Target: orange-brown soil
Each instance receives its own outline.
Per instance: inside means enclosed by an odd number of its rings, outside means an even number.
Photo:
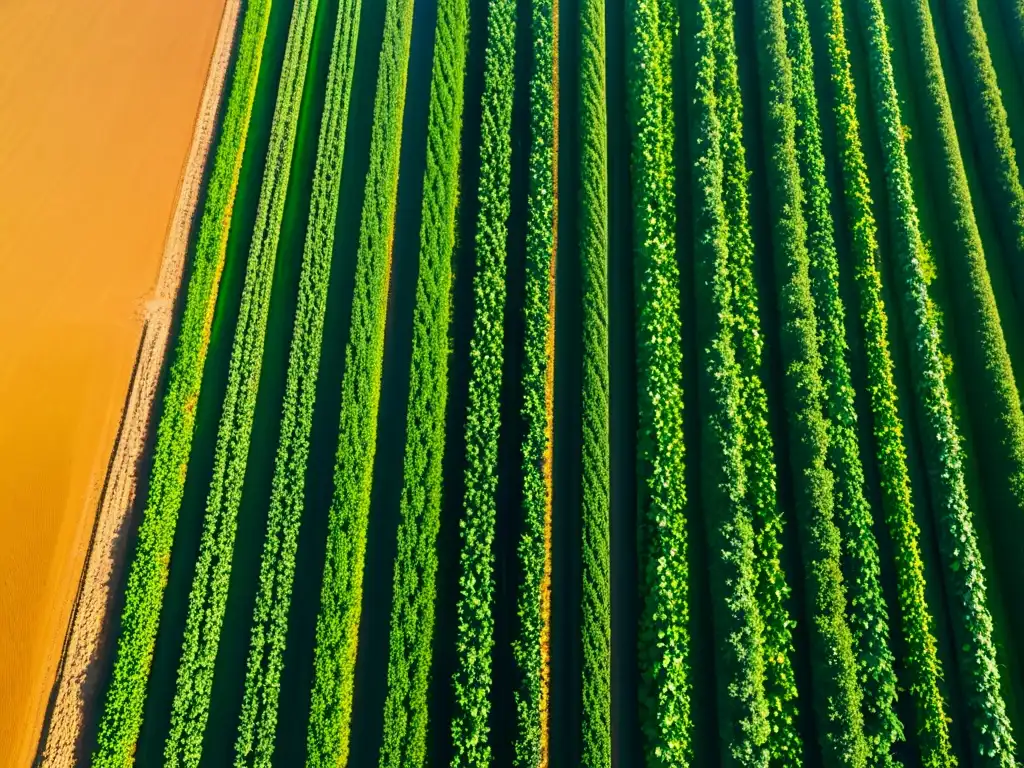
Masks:
[[[183,226],[173,215],[189,184],[189,151],[225,3],[217,0],[11,0],[0,5],[0,471],[0,755],[0,766],[28,766],[37,753],[44,714],[55,702],[57,667],[68,668],[72,609],[90,575],[82,569],[91,540],[103,538],[102,490],[130,497],[135,464],[125,443],[140,442],[149,410],[143,382],[158,375],[166,319],[182,262],[163,258]],[[67,755],[53,764],[71,764]]]

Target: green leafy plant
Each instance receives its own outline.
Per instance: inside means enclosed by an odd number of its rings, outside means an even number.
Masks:
[[[461,540],[457,638],[458,665],[454,674],[455,712],[452,722],[453,767],[488,768],[492,758],[488,740],[494,635],[493,584],[498,445],[504,340],[505,284],[511,166],[511,133],[516,27],[516,4],[514,0],[489,0],[482,109],[481,158],[478,197],[480,205],[476,233],[476,273],[474,277],[474,316],[470,352],[470,373],[466,427],[465,516],[461,523]]]
[[[438,562],[437,542],[442,506],[442,462],[445,445],[445,412],[448,388],[448,330],[451,307],[452,263],[457,212],[469,10],[467,0],[444,0],[439,3],[427,129],[428,135],[421,226],[419,270],[413,314],[413,341],[402,500],[395,567],[383,740],[380,759],[380,768],[421,768],[427,759],[428,689],[433,648],[434,611]]]
[[[299,292],[289,357],[279,437],[252,629],[236,749],[236,765],[268,765],[272,757],[276,732],[278,699],[295,567],[295,557],[303,507],[306,472],[330,274],[356,44],[361,7],[360,0],[346,0],[339,7],[335,25],[306,236],[299,281]]]
[[[691,689],[686,504],[681,375],[682,356],[679,281],[675,234],[674,116],[672,106],[672,48],[678,25],[674,5],[666,0],[630,0],[627,10],[629,108],[633,131],[632,165],[636,247],[635,266],[639,426],[638,451],[642,610],[640,631],[641,721],[653,766],[685,765],[692,757]]]
[[[834,494],[836,517],[843,541],[842,561],[849,602],[849,616],[863,697],[864,725],[871,765],[894,765],[893,745],[903,739],[903,729],[896,712],[897,686],[893,654],[890,648],[888,609],[882,592],[880,559],[873,529],[873,513],[865,495],[865,481],[857,432],[857,416],[846,342],[846,311],[839,293],[839,268],[815,88],[810,32],[803,0],[784,0],[789,55],[793,69],[794,107],[797,120],[796,145],[804,187],[804,213],[808,226],[811,291],[819,324],[819,347],[821,351],[825,411],[828,418],[829,466],[835,478]]]
[[[923,247],[913,191],[884,15],[879,0],[859,0],[857,7],[870,58],[872,100],[886,161],[886,181],[895,238],[895,271],[905,335],[910,339],[910,360],[923,428],[922,432],[945,581],[955,605],[951,612],[961,676],[973,723],[971,731],[975,754],[994,765],[1014,766],[1014,740],[1002,695],[994,642],[992,618],[986,602],[986,583],[964,476],[964,454],[949,395],[939,329],[928,292],[928,279],[922,268]]]
[[[580,210],[580,256],[582,264],[583,357],[582,420],[582,484],[581,493],[583,590],[582,595],[582,767],[587,768],[611,768],[611,658],[609,358],[608,260],[609,256],[608,137],[605,0],[581,0],[580,107],[581,181]]]
[[[911,682],[907,689],[915,704],[917,743],[921,751],[922,763],[930,768],[948,768],[957,764],[950,742],[949,723],[939,685],[942,674],[932,620],[926,599],[924,567],[921,552],[921,532],[914,515],[906,448],[893,373],[893,361],[888,338],[888,320],[882,296],[881,265],[876,222],[857,116],[856,98],[840,0],[823,0],[836,128],[845,202],[852,242],[854,274],[859,296],[859,315],[867,361],[868,394],[872,415],[885,519],[894,550],[902,635],[906,648],[904,663]]]
[[[308,765],[329,768],[347,763],[369,509],[376,443],[386,316],[389,292],[401,145],[413,15],[413,0],[387,0],[383,41],[380,55],[370,149],[355,270],[353,302],[342,384],[339,438],[334,474],[334,492],[329,513],[327,545],[314,653],[314,675],[307,740]]]
[[[271,7],[271,0],[255,0],[247,5],[241,28],[237,57],[207,190],[180,328],[157,429],[148,496],[130,569],[113,672],[107,688],[92,764],[96,766],[131,766],[140,728],[179,509],[181,504],[194,429],[195,417],[234,203],[254,100]]]
[[[823,758],[828,766],[865,766],[868,758],[852,634],[846,618],[847,601],[841,566],[840,536],[834,517],[833,476],[829,468],[829,422],[824,416],[825,392],[821,379],[822,364],[815,307],[811,292],[810,268],[800,169],[797,155],[793,76],[787,48],[783,0],[756,0],[755,19],[768,165],[769,200],[773,224],[773,240],[781,322],[781,349],[785,370],[785,404],[789,419],[790,451],[795,477],[796,503],[807,583],[815,709]]]
[[[758,292],[753,276],[754,248],[750,220],[749,179],[742,130],[742,109],[735,35],[735,12],[733,0],[710,0],[715,23],[715,43],[717,112],[721,126],[721,150],[723,161],[723,203],[727,221],[728,250],[733,291],[732,299],[736,357],[740,369],[744,414],[742,419],[744,460],[747,468],[747,497],[754,517],[758,607],[761,616],[765,666],[765,694],[768,705],[769,731],[767,749],[773,766],[802,766],[804,748],[797,727],[797,690],[792,663],[794,622],[788,604],[790,588],[781,564],[783,517],[777,497],[774,446],[768,422],[768,399],[762,379],[763,345]]]

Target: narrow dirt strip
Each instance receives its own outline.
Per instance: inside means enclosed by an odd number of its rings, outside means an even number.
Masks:
[[[540,768],[547,768],[550,764],[550,732],[551,714],[550,710],[551,686],[551,622],[553,551],[553,481],[555,350],[555,283],[558,240],[559,76],[559,2],[554,0],[552,8],[552,26],[553,68],[552,72],[553,118],[552,172],[553,176],[553,236],[549,274],[549,303],[546,389],[545,393],[547,446],[543,458],[546,489],[545,518],[545,559],[541,590],[542,633],[541,638],[542,659],[540,704],[542,719]]]
[[[153,297],[144,305],[143,331],[122,419],[101,496],[88,553],[68,627],[40,739],[38,764],[47,768],[69,768],[77,763],[86,716],[97,709],[95,705],[99,689],[98,669],[110,632],[112,589],[119,581],[126,554],[128,523],[136,492],[138,467],[147,439],[155,397],[173,320],[173,312],[186,260],[188,243],[238,27],[241,0],[226,0],[207,80],[197,114],[191,146],[181,179],[177,204],[169,226],[159,275]]]

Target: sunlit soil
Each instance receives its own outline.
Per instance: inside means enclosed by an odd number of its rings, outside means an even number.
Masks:
[[[211,0],[12,0],[0,5],[0,299],[0,689],[0,765],[28,765],[34,755],[43,718],[141,334],[144,304],[152,295],[224,3]]]

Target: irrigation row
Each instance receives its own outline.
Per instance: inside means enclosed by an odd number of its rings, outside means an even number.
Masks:
[[[522,532],[517,549],[522,576],[517,603],[519,626],[513,649],[519,680],[516,692],[517,728],[514,763],[519,768],[539,768],[548,764],[550,677],[550,608],[554,330],[554,280],[557,221],[557,1],[533,0],[531,7],[532,66],[530,80],[530,139],[524,298],[523,403],[521,412],[525,424],[521,460],[523,481]]]
[[[854,272],[859,298],[859,316],[867,358],[868,389],[881,479],[883,509],[895,556],[900,623],[906,650],[904,664],[911,680],[908,690],[916,708],[916,733],[923,765],[933,768],[948,768],[956,764],[950,741],[948,717],[938,682],[943,675],[926,595],[919,526],[915,520],[906,447],[893,374],[893,360],[888,339],[888,321],[882,296],[881,267],[877,228],[856,111],[856,97],[846,41],[841,0],[822,0],[827,26],[830,73],[846,210],[853,242]]]
[[[968,102],[968,110],[980,148],[980,154],[987,169],[986,177],[996,188],[996,205],[1007,248],[1014,255],[1009,259],[1018,303],[1024,303],[1024,189],[1021,182],[1016,150],[1012,141],[1007,116],[978,7],[978,0],[949,0],[947,4],[954,19],[952,34],[962,71],[966,73],[966,81],[972,96]],[[1016,514],[1024,514],[1024,475],[1018,470],[1011,480],[1017,506]],[[912,4],[918,24],[931,28],[930,9],[917,0]],[[933,99],[947,97],[944,87],[940,95],[933,90]],[[1018,457],[1024,461],[1024,452]]]
[[[904,332],[909,339],[911,368],[922,422],[934,513],[947,588],[956,601],[951,610],[960,676],[966,692],[973,752],[992,765],[1014,766],[1014,742],[1000,687],[1000,676],[993,639],[993,620],[987,604],[985,577],[965,481],[963,449],[952,408],[942,355],[940,333],[922,265],[923,247],[911,179],[884,15],[879,0],[859,0],[857,7],[870,56],[872,101],[886,162],[886,180],[895,237],[895,262]]]
[[[317,0],[302,0],[294,6],[279,86],[253,238],[251,242],[215,450],[213,477],[208,497],[199,554],[192,583],[169,731],[164,757],[167,766],[195,766],[199,762],[209,709],[215,663],[228,592],[236,529],[255,410],[274,269],[303,90],[316,14]]]
[[[581,494],[583,587],[582,592],[582,764],[588,768],[611,768],[611,670],[610,507],[609,305],[608,301],[609,219],[608,137],[605,4],[603,0],[581,0],[580,109],[581,162],[580,251],[582,266],[583,347],[582,408],[582,482]]]
[[[866,766],[868,758],[860,689],[852,635],[846,616],[847,600],[841,565],[840,535],[835,520],[832,472],[829,468],[828,420],[824,416],[825,392],[821,377],[822,364],[818,326],[811,289],[801,175],[797,153],[793,71],[787,50],[783,0],[757,0],[755,13],[759,69],[762,88],[770,205],[773,218],[773,246],[781,319],[781,351],[785,367],[784,398],[790,425],[790,450],[795,476],[797,516],[807,580],[814,704],[820,746],[826,766]]]
[[[639,546],[641,561],[642,610],[639,641],[641,679],[640,716],[649,754],[654,756],[654,764],[668,766],[688,763],[692,755],[692,734],[689,608],[685,472],[682,402],[682,337],[680,321],[679,269],[676,254],[674,127],[671,56],[678,26],[674,5],[666,0],[634,0],[627,9],[629,111],[633,128],[632,151],[637,327]]]
[[[427,758],[428,691],[432,659],[438,558],[437,541],[441,519],[445,422],[448,387],[449,324],[451,312],[452,261],[458,200],[469,9],[467,0],[443,0],[439,3],[432,73],[416,299],[413,314],[413,341],[403,487],[394,580],[383,738],[380,768],[422,768]]]
[[[236,765],[268,765],[273,753],[280,681],[294,573],[298,534],[304,502],[305,479],[331,266],[348,111],[361,6],[359,0],[347,0],[339,5],[334,31],[326,94],[319,138],[308,227],[303,251],[297,306],[289,358],[279,440],[273,476],[266,537],[262,555],[236,749]]]
[[[710,0],[714,19],[716,109],[720,125],[720,138],[723,167],[723,203],[726,216],[736,357],[740,368],[744,416],[742,420],[744,460],[747,467],[746,494],[753,515],[755,531],[757,599],[762,627],[766,702],[769,731],[766,746],[772,765],[795,766],[803,763],[803,745],[797,726],[797,690],[793,665],[793,621],[789,605],[790,588],[781,564],[783,517],[776,489],[777,474],[772,436],[768,420],[768,400],[762,376],[764,338],[759,313],[760,299],[753,275],[754,247],[750,218],[749,174],[743,141],[742,99],[740,90],[735,31],[735,8],[732,0]]]
[[[863,691],[863,718],[870,765],[892,765],[894,744],[903,740],[903,728],[896,713],[897,683],[889,635],[889,613],[882,591],[880,561],[872,511],[865,494],[865,480],[857,432],[857,416],[846,342],[846,313],[839,291],[839,268],[815,88],[809,24],[803,0],[785,0],[784,7],[789,52],[793,70],[794,104],[797,121],[796,144],[804,190],[804,213],[808,226],[811,292],[819,325],[825,412],[828,422],[828,463],[835,479],[834,500],[837,522],[842,538],[842,568],[847,588],[849,621],[857,662],[857,676]]]
[[[516,25],[516,0],[489,0],[488,7],[481,133],[481,163],[479,177],[473,327],[470,345],[470,375],[465,433],[466,447],[464,518],[461,524],[460,568],[456,649],[458,660],[453,679],[455,698],[452,724],[453,766],[489,767],[492,753],[488,740],[492,678],[492,652],[494,645],[493,582],[500,399],[503,370],[505,281],[511,174],[511,135]]]
[[[693,28],[695,66],[690,131],[694,171],[692,185],[695,225],[695,278],[701,419],[701,484],[709,551],[715,644],[715,662],[720,742],[724,764],[768,768],[767,742],[770,734],[765,686],[764,630],[757,595],[754,518],[746,489],[747,475],[744,460],[742,378],[736,355],[732,308],[735,289],[730,269],[728,223],[723,198],[722,130],[715,95],[718,23],[710,2],[699,3]]]
[[[334,475],[335,485],[329,516],[328,540],[316,634],[313,689],[307,744],[309,766],[333,766],[347,762],[363,578],[371,485],[376,444],[386,312],[389,294],[400,154],[413,15],[413,0],[389,0],[386,11],[370,148],[370,155],[356,264],[351,324],[342,387],[339,441]]]
[[[931,164],[942,190],[943,217],[949,217],[952,244],[945,262],[952,283],[957,286],[958,322],[970,340],[969,359],[973,363],[970,383],[975,386],[982,429],[978,434],[988,437],[989,447],[995,449],[997,477],[991,492],[999,511],[992,533],[1010,542],[1018,537],[1024,516],[1024,415],[982,242],[940,56],[933,20],[927,3],[914,0],[903,8],[915,33],[915,63],[920,65],[928,90],[923,96],[924,120],[931,144],[941,161]],[[989,109],[1002,114],[1001,121],[994,113],[990,120],[1005,127],[1000,133],[1008,156],[1003,158],[997,175],[1001,184],[1013,186],[1012,179],[1006,179],[1005,163],[1017,168],[997,88],[993,95],[994,73],[986,56],[971,55],[975,66],[989,73],[984,79],[989,85],[973,82],[981,99],[997,101]],[[972,46],[984,45],[984,32],[980,30],[980,18],[967,25],[974,30]]]

